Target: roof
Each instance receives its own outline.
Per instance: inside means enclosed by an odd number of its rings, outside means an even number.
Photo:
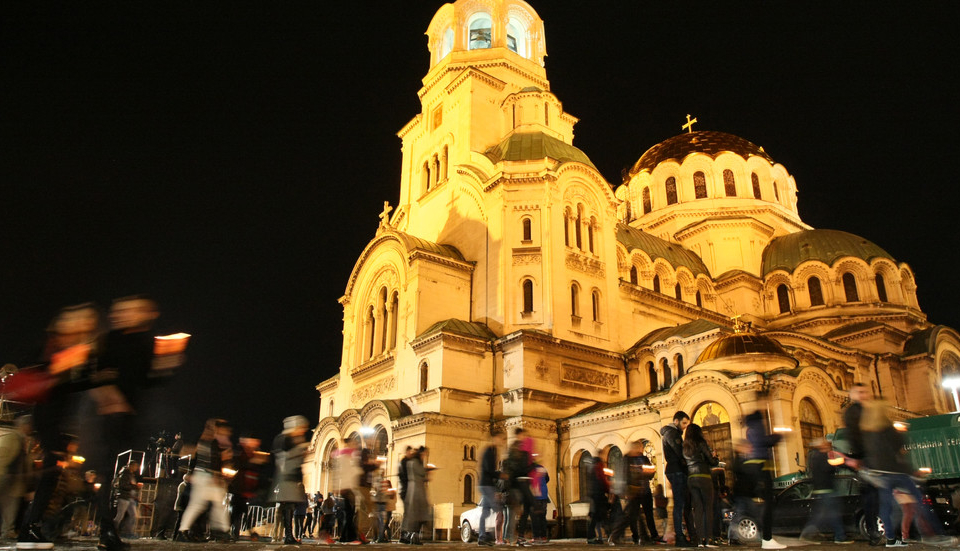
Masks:
[[[570,144],[541,132],[514,132],[499,144],[487,150],[484,154],[495,164],[504,161],[517,161],[538,160],[546,158],[553,158],[561,163],[572,162],[580,162],[596,169],[596,167],[583,151]]]
[[[911,356],[921,354],[934,354],[936,350],[936,340],[941,330],[946,329],[946,326],[940,325],[936,325],[913,333],[904,344],[903,356]]]
[[[776,340],[753,333],[745,332],[725,336],[718,339],[709,345],[702,351],[697,360],[697,364],[720,358],[750,354],[768,354],[779,355],[794,359]]]
[[[637,341],[633,348],[640,348],[652,345],[657,342],[661,342],[674,337],[685,338],[704,333],[718,329],[723,332],[730,332],[729,328],[707,320],[699,319],[687,323],[671,327],[665,327],[652,331]]]
[[[417,250],[421,250],[456,260],[461,261],[466,261],[461,254],[455,247],[448,245],[443,245],[422,239],[403,232],[396,231],[397,238],[404,243],[408,253]]]
[[[689,269],[695,276],[701,274],[709,276],[709,271],[701,259],[693,252],[676,243],[671,243],[643,231],[624,224],[618,224],[616,236],[618,241],[626,247],[628,252],[638,249],[644,252],[653,260],[662,258],[676,269],[683,266]]]
[[[764,276],[776,270],[781,269],[791,273],[802,263],[813,260],[823,262],[830,266],[839,259],[845,257],[856,257],[868,262],[879,257],[894,260],[892,256],[874,243],[853,234],[836,230],[816,229],[797,232],[775,238],[767,245],[762,254],[762,272]]]
[[[648,149],[633,166],[630,171],[630,176],[643,171],[651,171],[660,163],[670,160],[681,162],[690,154],[699,153],[715,158],[721,154],[727,152],[735,153],[745,159],[752,156],[759,156],[772,164],[773,160],[763,149],[747,140],[731,134],[713,131],[699,131],[680,134],[668,139]]]
[[[449,319],[435,323],[415,338],[415,340],[422,339],[437,333],[448,333],[485,340],[494,340],[499,337],[485,325],[473,322],[469,322],[457,319]]]
[[[823,338],[828,339],[837,338],[862,331],[885,326],[885,324],[872,320],[868,320],[842,326],[832,330],[823,335]]]

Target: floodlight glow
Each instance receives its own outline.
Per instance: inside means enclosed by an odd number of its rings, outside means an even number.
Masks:
[[[776,433],[787,433],[792,432],[792,427],[787,427],[779,426],[773,428],[773,432]]]
[[[364,436],[368,436],[374,434],[375,430],[373,428],[369,427],[361,427],[360,432],[360,434]]]

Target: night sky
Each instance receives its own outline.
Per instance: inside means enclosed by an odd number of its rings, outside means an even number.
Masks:
[[[44,328],[61,306],[143,292],[157,297],[163,311],[158,330],[192,332],[188,363],[175,380],[153,394],[148,421],[195,438],[207,416],[226,416],[239,429],[270,438],[291,413],[318,418],[316,384],[338,372],[343,312],[338,302],[357,257],[375,232],[383,200],[398,200],[401,151],[396,132],[420,111],[417,93],[429,65],[424,31],[442,2],[369,0],[349,2],[66,4],[45,8],[11,1],[0,6],[0,260],[0,363],[29,363],[42,342]],[[812,227],[845,230],[869,238],[915,270],[921,306],[933,322],[960,327],[956,216],[960,195],[958,80],[958,2],[673,2],[533,0],[546,26],[547,77],[566,111],[579,118],[574,144],[587,153],[611,184],[648,148],[678,133],[687,113],[700,119],[696,129],[730,132],[760,145],[797,179],[800,215]]]

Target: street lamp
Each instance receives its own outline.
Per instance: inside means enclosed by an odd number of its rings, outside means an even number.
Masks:
[[[942,380],[942,387],[952,391],[952,393],[955,405],[955,411],[960,412],[960,396],[958,396],[958,389],[960,389],[960,376],[950,376]]]

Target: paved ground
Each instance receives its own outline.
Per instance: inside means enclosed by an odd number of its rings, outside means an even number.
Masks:
[[[146,539],[132,541],[132,551],[305,551],[332,548],[349,549],[355,546],[323,545],[309,540],[298,546],[287,546],[258,542],[216,543],[194,544]],[[791,547],[806,547],[810,551],[878,551],[885,548],[870,547],[866,541],[858,541],[851,545],[836,545],[829,543],[814,545],[805,543],[793,538],[775,537]],[[587,551],[591,549],[602,549],[607,546],[588,546],[583,539],[553,540],[545,546],[552,551]],[[463,551],[467,549],[477,549],[476,543],[466,544],[459,541],[426,542],[422,548],[426,551]],[[91,538],[83,538],[56,545],[55,549],[69,550],[73,551],[92,550],[96,548],[96,540]],[[416,547],[394,544],[371,544],[362,548],[371,551],[392,549],[398,551],[402,550],[413,551]],[[934,551],[942,548],[917,543],[913,543],[902,551]],[[1,541],[0,550],[15,550],[15,542]],[[679,549],[669,545],[647,546],[662,551],[674,551]],[[730,550],[741,549],[760,549],[759,543],[748,546],[729,546]],[[623,549],[637,548],[632,545],[622,545]]]

